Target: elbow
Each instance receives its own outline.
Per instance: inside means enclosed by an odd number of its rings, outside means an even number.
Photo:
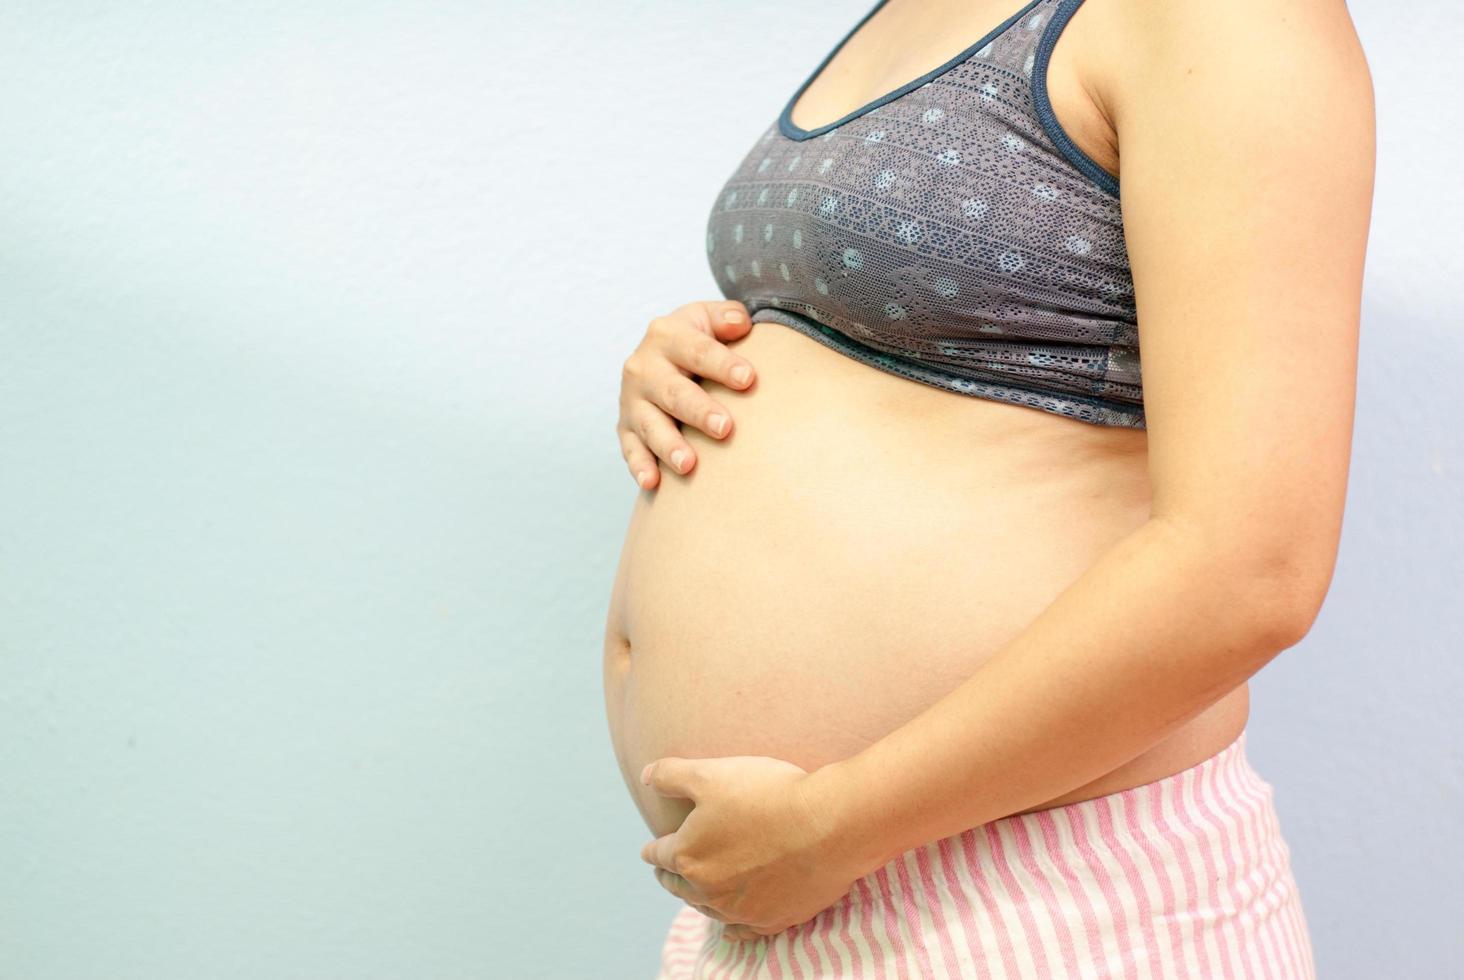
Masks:
[[[1299,643],[1310,631],[1319,615],[1331,582],[1335,563],[1335,549],[1312,547],[1292,540],[1272,547],[1253,550],[1241,558],[1239,572],[1248,586],[1246,590],[1253,620],[1262,632],[1265,646],[1277,653]]]
[[[1184,539],[1194,564],[1230,613],[1224,618],[1237,624],[1253,649],[1263,652],[1265,660],[1298,643],[1309,633],[1319,614],[1331,582],[1337,552],[1335,539],[1327,535],[1281,534],[1258,537],[1252,531],[1249,535],[1210,523],[1166,520],[1172,533]],[[1215,584],[1224,582],[1226,588],[1215,588]]]

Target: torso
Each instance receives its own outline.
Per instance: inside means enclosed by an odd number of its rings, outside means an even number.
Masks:
[[[635,778],[643,764],[661,756],[769,755],[810,770],[856,753],[957,687],[1030,622],[1109,547],[1148,519],[1150,494],[1145,431],[1086,423],[1033,409],[945,391],[873,369],[777,323],[759,323],[733,347],[757,367],[759,381],[745,393],[701,382],[733,412],[734,433],[720,442],[684,426],[699,463],[686,477],[664,468],[659,489],[638,493],[613,586],[606,631],[604,682],[610,732],[626,784],[654,834],[674,831],[690,805],[657,797]],[[800,98],[792,120],[806,129],[828,122],[944,61],[1010,10],[986,4],[984,14],[937,3],[903,5],[896,0],[880,12]],[[1242,685],[1144,754],[1101,778],[1031,809],[1068,803],[1153,781],[1198,763],[1235,740],[1248,719],[1248,689]],[[1085,3],[1053,51],[1048,78],[1054,111],[1080,147],[1116,176],[1116,137],[1082,79],[1097,77],[1087,63],[1108,26]]]

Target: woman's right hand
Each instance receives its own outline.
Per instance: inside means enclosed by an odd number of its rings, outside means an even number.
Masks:
[[[644,490],[659,485],[658,456],[680,474],[688,473],[695,464],[695,454],[676,424],[678,419],[719,440],[732,430],[731,413],[696,383],[698,378],[708,378],[736,391],[750,387],[755,377],[751,363],[731,352],[724,342],[744,336],[752,326],[746,307],[735,301],[697,301],[683,305],[671,313],[652,319],[640,344],[624,362],[617,429],[622,454],[633,477]]]

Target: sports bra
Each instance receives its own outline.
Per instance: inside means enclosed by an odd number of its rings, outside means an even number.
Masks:
[[[1047,63],[1060,32],[1083,0],[1030,0],[973,44],[937,68],[830,123],[805,131],[789,118],[799,97],[859,28],[886,3],[879,0],[810,74],[722,187],[708,219],[705,242],[712,273],[724,297],[744,303],[754,322],[778,322],[876,368],[949,391],[1021,405],[1100,425],[1145,428],[1134,293],[1122,223],[1117,181],[1073,143],[1055,117],[1046,90]]]

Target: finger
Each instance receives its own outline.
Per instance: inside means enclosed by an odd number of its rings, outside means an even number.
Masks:
[[[672,416],[715,438],[722,438],[731,432],[731,413],[708,393],[700,384],[678,371],[654,391],[654,401],[659,404]],[[667,355],[671,363],[689,365],[699,363],[703,366],[698,370],[687,367],[693,374],[719,380],[714,374],[705,374],[707,356],[682,356],[673,351]],[[716,345],[714,341],[702,337],[704,343]]]
[[[749,926],[742,924],[728,923],[723,926],[723,934],[734,941],[755,941],[762,936]]]
[[[752,326],[748,310],[744,304],[735,300],[692,301],[679,308],[675,313],[691,321],[705,334],[723,341],[735,340],[745,335]]]
[[[702,914],[708,917],[724,923],[726,923],[726,918],[720,912],[705,904],[687,903],[693,908]]]
[[[704,309],[687,313],[693,323],[701,326],[701,330],[669,330],[666,335],[664,353],[674,363],[697,376],[713,380],[733,389],[744,389],[752,383],[755,373],[750,362],[733,351],[723,342],[743,336],[752,325],[740,303],[722,309]],[[722,317],[730,312],[736,319],[730,323],[722,322]]]
[[[713,335],[724,342],[741,338],[750,330],[752,325],[749,314],[744,304],[737,301],[716,301],[710,304],[709,314],[712,319]]]
[[[644,389],[650,401],[672,417],[719,438],[730,429],[730,413],[713,399],[702,386],[680,371],[667,371]],[[712,415],[721,415],[721,428],[712,424]],[[669,363],[677,364],[672,351],[668,356]],[[706,343],[715,344],[715,342],[702,338]]]
[[[673,371],[665,380],[649,389],[650,400],[671,416],[702,431],[715,438],[724,438],[731,430],[731,414],[700,385],[679,371]],[[677,364],[675,352],[667,354],[671,364]],[[708,345],[716,342],[702,338]]]
[[[641,775],[642,782],[651,787],[662,796],[689,799],[695,803],[701,798],[702,772],[697,760],[674,757],[664,757],[647,764]]]
[[[656,866],[653,870],[657,880],[666,891],[690,904],[703,903],[707,900],[694,885],[684,877]]]
[[[638,484],[643,489],[652,489],[659,481],[659,467],[654,456],[636,433],[628,428],[619,428],[618,432],[623,456],[628,468]]]
[[[641,850],[640,855],[642,860],[656,867],[675,874],[679,872],[680,868],[678,861],[676,834],[674,832],[648,842]]]
[[[656,405],[648,401],[637,401],[629,410],[631,429],[656,456],[663,460],[676,472],[683,475],[691,470],[696,460],[695,454],[671,418]]]

